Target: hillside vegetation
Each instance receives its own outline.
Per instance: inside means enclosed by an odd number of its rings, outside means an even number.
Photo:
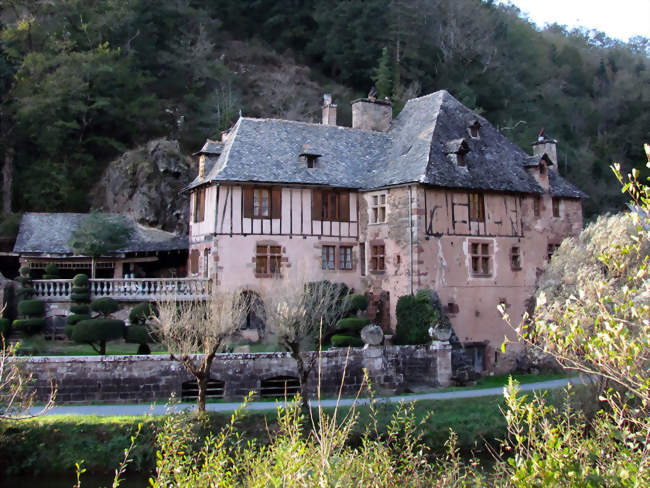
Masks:
[[[185,153],[196,151],[206,137],[215,137],[234,122],[240,114],[318,120],[322,91],[332,92],[341,109],[340,121],[349,123],[348,99],[365,94],[374,82],[381,96],[391,96],[397,113],[407,98],[445,88],[464,103],[480,112],[522,147],[527,149],[543,126],[547,135],[559,139],[559,170],[593,197],[584,204],[587,216],[618,209],[622,202],[618,189],[606,183],[607,162],[618,159],[626,167],[641,159],[640,144],[650,138],[650,64],[647,39],[637,38],[625,45],[597,32],[569,31],[557,24],[539,31],[514,8],[480,0],[351,0],[346,2],[251,0],[109,0],[95,3],[82,0],[5,0],[0,8],[0,149],[3,165],[3,210],[7,212],[10,200],[14,211],[87,211],[92,200],[89,190],[110,161],[128,150],[160,136],[179,140]]]

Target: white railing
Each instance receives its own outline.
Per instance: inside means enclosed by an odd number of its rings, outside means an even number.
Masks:
[[[171,296],[178,299],[200,298],[209,296],[211,292],[211,280],[207,278],[142,278],[128,279],[90,279],[90,286],[91,299],[102,297],[110,297],[117,300],[132,301],[151,301]],[[62,301],[69,300],[72,287],[72,280],[33,280],[35,293],[34,297],[47,301]]]

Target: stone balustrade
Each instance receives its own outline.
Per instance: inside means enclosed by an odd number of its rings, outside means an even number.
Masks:
[[[208,278],[126,278],[122,279],[90,279],[90,286],[91,299],[103,297],[109,297],[121,301],[154,301],[171,295],[176,299],[204,298],[210,295],[212,281]],[[34,297],[46,301],[69,301],[72,287],[72,280],[57,279],[55,280],[34,280],[33,285],[35,292]]]

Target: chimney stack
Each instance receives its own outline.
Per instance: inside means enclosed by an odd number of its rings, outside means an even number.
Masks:
[[[553,139],[547,138],[542,134],[538,138],[538,139],[533,145],[533,156],[541,156],[544,154],[546,154],[553,164],[550,168],[557,170],[558,169],[557,150],[557,141]]]
[[[356,129],[361,129],[379,131],[387,131],[390,126],[392,118],[392,107],[389,99],[381,100],[370,98],[363,98],[352,101],[352,127]]]
[[[324,94],[323,98],[322,117],[322,125],[330,125],[337,126],[337,105],[332,103],[332,98],[331,94]]]

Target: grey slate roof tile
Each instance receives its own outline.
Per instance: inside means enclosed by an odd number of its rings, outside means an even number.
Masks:
[[[25,213],[22,218],[14,249],[15,253],[57,254],[66,255],[75,255],[68,244],[71,234],[88,214],[76,213]],[[122,219],[132,230],[130,239],[124,249],[116,250],[116,253],[146,252],[180,250],[186,250],[188,246],[188,239],[162,230],[144,226],[136,222],[128,216],[115,216]]]

